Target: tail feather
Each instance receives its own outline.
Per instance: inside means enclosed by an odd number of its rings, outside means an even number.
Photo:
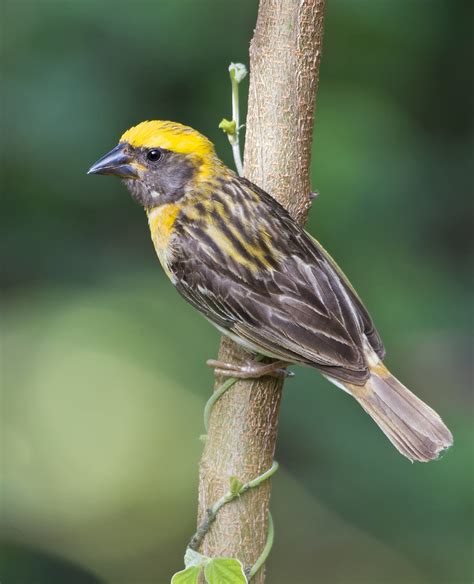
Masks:
[[[409,390],[388,371],[380,361],[376,365],[371,367],[371,376],[364,386],[358,386],[348,383],[343,383],[345,390],[355,397],[362,407],[373,419],[401,454],[413,461],[421,461],[426,462],[437,458],[442,451],[450,447],[454,441],[451,433],[437,413]]]

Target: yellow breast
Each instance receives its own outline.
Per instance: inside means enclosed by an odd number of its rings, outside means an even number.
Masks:
[[[174,279],[169,269],[169,264],[172,257],[172,244],[171,240],[174,231],[173,227],[177,216],[180,210],[178,205],[171,203],[156,207],[147,211],[149,226],[153,243],[160,262],[168,276],[173,280]]]

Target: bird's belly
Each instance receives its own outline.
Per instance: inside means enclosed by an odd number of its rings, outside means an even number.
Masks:
[[[208,321],[212,324],[224,335],[228,337],[240,346],[251,353],[263,355],[272,358],[277,359],[281,358],[277,355],[269,353],[268,350],[262,348],[252,343],[245,339],[243,339],[231,331],[225,328],[218,325],[211,320],[206,317]]]

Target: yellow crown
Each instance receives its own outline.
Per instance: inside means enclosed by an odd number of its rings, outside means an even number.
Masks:
[[[206,137],[190,127],[175,122],[155,120],[153,121],[145,121],[131,128],[124,133],[119,141],[122,143],[129,143],[132,147],[151,148],[162,148],[183,154],[195,154],[203,157],[214,154],[214,146]]]

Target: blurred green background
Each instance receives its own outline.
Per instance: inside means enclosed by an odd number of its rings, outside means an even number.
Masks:
[[[2,582],[6,584],[163,584],[181,565],[185,545],[195,526],[197,475],[203,407],[212,386],[212,374],[203,363],[217,351],[218,334],[173,291],[156,262],[143,213],[118,181],[84,174],[92,162],[115,145],[123,130],[144,119],[173,119],[193,126],[210,136],[224,160],[232,165],[229,145],[216,125],[230,110],[227,68],[230,61],[248,62],[248,45],[256,19],[257,1],[184,0],[142,1],[3,0],[3,73],[6,89],[2,137],[3,235]],[[314,202],[308,227],[339,261],[366,302],[385,341],[389,366],[411,387],[441,413],[455,435],[455,447],[438,463],[412,465],[396,452],[358,405],[312,370],[299,369],[285,391],[277,456],[282,468],[274,482],[275,547],[267,568],[270,584],[422,584],[472,582],[472,462],[470,316],[468,271],[472,185],[469,170],[471,154],[471,3],[445,0],[336,0],[328,3],[316,120],[312,180],[320,195]]]

